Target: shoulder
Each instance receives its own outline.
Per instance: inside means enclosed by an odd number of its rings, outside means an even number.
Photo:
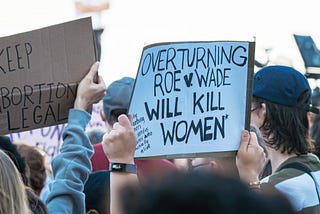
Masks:
[[[288,182],[292,180],[299,180],[309,178],[308,174],[306,174],[304,170],[301,170],[301,167],[307,169],[312,172],[320,170],[320,164],[319,160],[314,158],[313,156],[307,155],[300,155],[302,156],[298,156],[290,158],[283,162],[273,174],[268,177],[268,178],[264,180],[274,185],[276,185],[283,182]]]

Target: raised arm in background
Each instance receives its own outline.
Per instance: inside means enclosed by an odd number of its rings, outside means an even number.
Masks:
[[[90,111],[92,104],[97,103],[105,95],[106,87],[101,77],[99,77],[97,82],[93,82],[97,74],[99,65],[96,61],[92,66],[89,72],[80,82],[77,90],[77,94],[73,109],[70,109],[68,119],[68,124],[65,129],[63,135],[63,144],[60,150],[60,154],[52,161],[52,168],[54,177],[54,181],[50,185],[50,192],[46,201],[49,213],[75,213],[80,214],[86,212],[85,207],[85,196],[83,192],[84,184],[86,181],[91,170],[91,165],[90,158],[93,153],[93,148],[85,132],[86,126],[91,118]]]

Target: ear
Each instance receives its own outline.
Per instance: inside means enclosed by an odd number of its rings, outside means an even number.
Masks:
[[[100,115],[100,116],[102,120],[102,121],[106,122],[106,117],[102,109],[100,109],[100,113],[99,111]]]
[[[99,212],[98,211],[94,209],[90,209],[86,214],[99,214]]]

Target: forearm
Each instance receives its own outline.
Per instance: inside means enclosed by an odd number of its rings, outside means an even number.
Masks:
[[[121,201],[123,200],[121,196],[121,192],[125,185],[139,185],[137,174],[136,175],[137,170],[134,165],[134,154],[136,146],[136,136],[133,130],[132,125],[132,115],[127,116],[123,114],[118,117],[118,121],[113,126],[111,131],[104,136],[103,143],[103,149],[110,162],[111,175],[110,176],[110,208],[111,214],[122,214],[123,212]]]
[[[91,171],[91,165],[90,158],[93,154],[93,150],[90,142],[85,133],[85,128],[91,118],[89,114],[83,110],[71,109],[69,113],[68,124],[65,128],[63,135],[63,144],[61,148],[60,153],[52,162],[52,167],[54,176],[54,180],[50,187],[50,192],[47,201],[48,210],[52,213],[60,212],[79,213],[85,213],[84,201],[85,197],[83,193],[84,184],[87,179],[89,174]]]
[[[121,205],[122,199],[120,194],[123,187],[130,184],[131,185],[139,185],[137,174],[130,173],[116,172],[111,172],[110,177],[110,208],[111,214],[123,214],[122,203]]]

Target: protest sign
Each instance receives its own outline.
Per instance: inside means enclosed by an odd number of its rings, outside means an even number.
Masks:
[[[193,157],[211,153],[215,155],[234,155],[239,146],[241,131],[249,127],[252,85],[254,50],[254,42],[221,41],[219,42],[185,42],[156,44],[145,47],[142,54],[128,113],[133,115],[133,127],[137,137],[137,142],[135,158],[166,157]]]
[[[0,134],[5,134],[18,132],[65,123],[67,122],[68,110],[72,107],[76,94],[77,85],[89,70],[91,65],[96,61],[95,49],[92,29],[91,18],[85,18],[72,21],[6,37],[0,38]]]
[[[59,154],[60,148],[63,142],[63,138],[62,137],[64,129],[67,124],[60,124],[58,125],[50,126],[37,129],[15,133],[11,133],[7,135],[10,138],[11,142],[23,142],[33,146],[35,146],[44,151],[46,155],[45,159],[47,165],[50,165],[52,160],[55,156]],[[86,132],[94,129],[98,129],[102,131],[106,131],[105,124],[102,120],[100,116],[100,111],[102,108],[102,100],[98,103],[93,105],[91,120],[86,128]]]

